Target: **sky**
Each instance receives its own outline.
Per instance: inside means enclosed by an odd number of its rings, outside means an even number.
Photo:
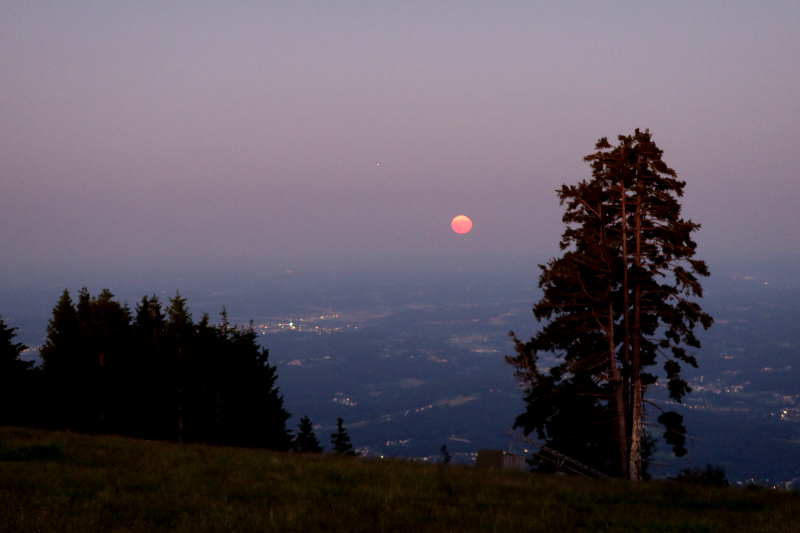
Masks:
[[[685,214],[703,226],[697,236],[700,254],[715,272],[778,265],[787,272],[798,266],[800,89],[797,54],[800,49],[800,2],[675,1],[671,2],[428,2],[111,1],[4,1],[0,22],[0,286],[90,284],[98,277],[119,284],[154,281],[166,275],[247,277],[282,272],[374,273],[531,270],[555,254],[562,227],[555,188],[590,176],[583,159],[598,139],[649,127],[667,162],[686,181]],[[462,237],[449,230],[450,219],[461,212],[474,219],[474,231]]]

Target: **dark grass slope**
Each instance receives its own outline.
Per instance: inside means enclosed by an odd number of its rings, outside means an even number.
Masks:
[[[303,456],[242,449],[143,441],[119,437],[86,435],[0,427],[0,532],[182,531],[293,532],[324,531],[614,531],[691,532],[721,531],[800,532],[800,495],[769,490],[713,489],[660,482],[633,484],[511,472],[484,471],[468,467],[444,467],[396,461],[372,461],[321,456]]]

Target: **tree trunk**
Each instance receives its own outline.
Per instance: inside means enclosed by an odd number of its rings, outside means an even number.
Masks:
[[[640,280],[641,254],[641,187],[637,182],[637,196],[634,225],[635,250],[634,255],[634,291],[631,366],[632,401],[631,408],[631,440],[629,460],[629,480],[641,480],[641,438],[643,427],[643,395],[641,373],[641,288]]]
[[[623,384],[616,356],[616,346],[614,334],[614,324],[613,305],[609,302],[608,309],[608,331],[610,382],[613,392],[612,402],[615,414],[615,435],[617,450],[618,474],[626,477],[628,465],[627,458],[626,417],[623,392]]]
[[[183,388],[180,386],[178,386],[177,391],[178,402],[177,403],[177,417],[176,422],[177,440],[179,443],[183,443],[184,424],[183,403]]]
[[[632,408],[632,398],[629,349],[631,341],[629,322],[629,296],[627,224],[626,199],[627,195],[623,176],[619,176],[620,184],[620,203],[621,237],[623,268],[623,285],[622,289],[623,299],[622,319],[623,323],[622,360],[621,392],[623,397],[625,419],[624,428],[629,432],[633,425]],[[630,477],[630,443],[632,433],[626,433],[623,444],[626,454],[623,468],[621,473],[622,477]]]
[[[184,408],[183,403],[184,399],[183,394],[183,357],[180,333],[177,337],[178,348],[177,353],[177,389],[177,411],[176,424],[177,440],[179,443],[183,443],[184,425]]]
[[[614,329],[615,323],[615,318],[611,296],[614,292],[610,279],[607,288],[609,298],[605,329],[608,342],[609,385],[612,391],[611,402],[615,417],[612,437],[615,441],[617,454],[616,463],[617,475],[626,476],[627,470],[627,456],[626,417],[623,390],[623,383],[616,352],[616,341]],[[597,208],[600,230],[601,249],[604,256],[604,261],[610,271],[612,267],[607,252],[606,223],[602,203]]]

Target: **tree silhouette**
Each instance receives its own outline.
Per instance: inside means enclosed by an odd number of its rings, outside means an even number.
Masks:
[[[132,409],[129,428],[133,435],[153,439],[167,439],[172,437],[171,427],[174,427],[172,413],[167,407],[172,405],[172,396],[169,389],[173,384],[169,374],[170,368],[166,352],[167,347],[166,336],[166,319],[159,299],[154,295],[142,297],[135,310],[135,316],[132,326],[133,345],[131,361],[131,380],[141,384],[134,396],[137,400]]]
[[[224,397],[224,426],[229,445],[264,447],[277,450],[290,450],[292,443],[291,435],[286,426],[286,422],[290,416],[284,407],[283,399],[276,384],[277,380],[277,368],[269,363],[269,351],[258,346],[255,332],[252,327],[244,328],[223,326],[221,330],[226,356],[218,358],[218,367],[221,371],[221,390]]]
[[[82,412],[82,393],[84,382],[81,372],[83,366],[78,359],[80,331],[77,313],[68,290],[64,290],[52,311],[52,316],[48,324],[46,340],[40,351],[43,362],[43,372],[48,399],[46,403],[44,417],[47,424],[59,428],[75,428],[79,421],[79,416]]]
[[[442,445],[440,449],[441,461],[442,464],[446,465],[450,463],[452,459],[452,457],[446,445]]]
[[[352,456],[357,455],[353,448],[349,434],[343,424],[343,420],[340,416],[337,420],[337,430],[331,436],[331,440],[334,452],[339,455]]]
[[[89,322],[88,327],[81,326],[82,335],[88,343],[84,346],[87,369],[93,374],[87,391],[91,396],[87,403],[91,416],[90,421],[92,430],[110,432],[123,432],[129,425],[127,419],[130,404],[133,400],[130,394],[135,394],[137,383],[131,382],[129,372],[130,364],[129,357],[131,345],[130,332],[130,324],[131,318],[129,309],[115,300],[113,294],[107,289],[103,289],[97,297],[89,300]],[[83,289],[78,307],[79,322],[82,314]]]
[[[298,452],[307,453],[318,453],[322,452],[322,448],[313,430],[312,422],[308,416],[303,416],[299,422],[297,435],[294,441],[294,450]]]
[[[224,361],[220,355],[227,353],[224,343],[224,336],[220,329],[211,324],[208,315],[204,314],[195,326],[195,338],[192,361],[188,368],[188,387],[185,394],[188,439],[208,442],[223,443],[227,440],[224,433],[225,411],[225,399],[221,384],[221,378],[225,371]]]
[[[191,363],[194,337],[194,325],[186,304],[186,299],[176,292],[175,296],[169,300],[170,304],[166,310],[166,322],[168,365],[168,375],[172,384],[172,403],[175,417],[174,436],[179,442],[183,442],[185,434],[186,396],[188,367]]]
[[[14,341],[17,329],[9,326],[0,317],[0,425],[19,425],[31,423],[31,413],[28,405],[35,397],[36,392],[31,387],[35,372],[32,362],[22,360],[20,356],[27,347],[23,344]]]
[[[705,263],[694,258],[696,245],[691,236],[700,226],[681,217],[680,202],[685,184],[662,160],[662,152],[654,143],[649,132],[637,130],[631,136],[618,136],[618,146],[611,146],[606,138],[599,139],[595,152],[584,158],[592,167],[592,178],[558,189],[566,226],[560,244],[563,255],[540,266],[543,297],[533,308],[536,319],[545,323],[539,333],[527,343],[513,335],[517,354],[506,358],[525,387],[526,411],[516,419],[515,425],[548,441],[548,445],[599,470],[635,480],[643,476],[644,400],[647,387],[657,382],[657,376],[647,371],[661,357],[670,397],[679,402],[690,389],[681,374],[681,363],[697,366],[697,361],[686,349],[701,346],[693,331],[698,323],[707,329],[713,321],[692,298],[703,296],[698,277],[709,275]],[[669,411],[658,418],[665,427],[665,437],[676,455],[685,455],[683,417]],[[560,362],[546,371],[539,370],[538,357],[541,352],[556,353]]]
[[[679,474],[671,479],[679,482],[691,484],[718,487],[727,487],[730,485],[723,467],[716,465],[707,464],[705,468],[698,468],[698,467],[682,469]]]

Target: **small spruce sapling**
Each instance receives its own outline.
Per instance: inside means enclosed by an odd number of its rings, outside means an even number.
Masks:
[[[350,456],[355,456],[357,455],[353,448],[349,434],[343,424],[343,420],[340,416],[337,420],[337,430],[331,436],[331,440],[334,452],[339,455]]]

